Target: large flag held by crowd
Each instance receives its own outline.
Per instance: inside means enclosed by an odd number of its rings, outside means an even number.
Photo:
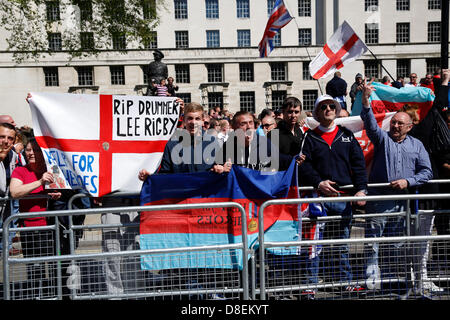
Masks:
[[[274,7],[269,18],[261,40],[258,46],[261,58],[266,57],[273,51],[274,45],[274,38],[278,32],[294,18],[290,14],[283,0],[276,0]]]
[[[252,246],[257,238],[259,209],[264,201],[272,199],[299,198],[296,165],[293,160],[290,169],[269,174],[233,165],[230,174],[192,173],[150,176],[143,185],[141,193],[141,205],[181,204],[235,201],[245,207],[248,230],[248,243]],[[241,218],[240,214],[236,209],[218,208],[200,209],[141,212],[140,237],[140,248],[145,249],[161,249],[236,243],[242,241]],[[299,241],[303,239],[313,240],[321,238],[321,225],[316,223],[302,223],[302,217],[318,217],[326,214],[318,204],[306,205],[294,205],[270,206],[264,211],[264,236],[266,241]],[[242,257],[237,250],[230,250],[220,255],[211,254],[199,261],[187,253],[176,253],[171,259],[164,259],[159,256],[143,256],[142,268],[151,270],[177,268],[213,268],[217,266],[241,266]],[[363,122],[359,116],[336,119],[336,123],[351,130],[360,143],[368,165],[373,157],[373,147],[365,132]],[[304,247],[300,246],[291,250],[272,250],[276,254],[299,254],[306,249],[310,258],[317,256],[321,248],[317,246]],[[375,116],[380,127],[387,131],[393,112],[385,114],[380,113]],[[307,118],[306,126],[312,130],[319,124],[312,118]],[[303,193],[301,197],[313,196]]]
[[[339,69],[340,69],[345,65],[355,60],[366,52],[368,49],[364,42],[360,39],[348,23],[344,21],[331,37],[317,56],[310,62],[309,67],[310,74],[314,79],[318,79],[326,77],[332,74]]]
[[[399,89],[394,87],[382,84],[374,81],[372,84],[375,90],[370,96],[369,101],[373,110],[374,114],[382,114],[388,112],[394,112],[398,111],[406,104],[413,106],[417,106],[420,119],[424,119],[426,115],[431,108],[435,97],[430,89],[425,87],[403,87]],[[362,105],[361,92],[359,91],[356,97],[355,102],[352,108],[351,115],[359,115],[361,111]]]
[[[236,202],[242,205],[245,210],[244,218],[238,209],[222,207],[217,208],[167,210],[142,212],[140,216],[140,249],[159,249],[242,243],[242,220],[246,218],[248,242],[251,247],[257,236],[259,207],[268,199],[297,198],[295,169],[296,164],[293,160],[288,170],[262,175],[260,171],[233,165],[231,172],[227,174],[217,174],[210,172],[150,175],[144,183],[141,192],[141,205],[183,204],[223,202]],[[220,254],[202,254],[202,259],[197,259],[195,255],[184,252],[173,254],[171,258],[162,259],[160,255],[143,255],[142,268],[152,270],[179,268],[227,268],[242,267],[242,251],[234,250],[222,250]],[[299,209],[297,205],[285,205],[281,206],[269,206],[264,211],[264,220],[265,240],[270,241],[293,241],[298,239]]]
[[[72,189],[83,189],[92,196],[99,197],[115,191],[140,192],[142,183],[138,179],[138,171],[144,168],[151,172],[155,172],[159,165],[165,145],[175,131],[179,116],[180,108],[174,97],[155,97],[77,94],[33,93],[29,103],[32,115],[34,133],[43,153],[48,168],[56,177],[56,182],[49,188]]]

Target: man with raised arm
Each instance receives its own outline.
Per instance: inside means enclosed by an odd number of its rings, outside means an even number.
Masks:
[[[373,164],[369,177],[369,183],[389,183],[389,187],[377,188],[369,188],[369,195],[403,194],[408,192],[408,188],[415,187],[425,183],[433,177],[429,155],[420,141],[408,135],[412,127],[412,118],[405,112],[397,112],[390,121],[390,128],[388,132],[382,130],[378,125],[368,99],[374,90],[372,85],[362,84],[363,88],[362,103],[363,107],[360,116],[363,121],[367,135],[374,146]],[[367,221],[365,233],[367,237],[396,236],[403,236],[405,229],[405,219],[401,216],[392,217],[388,218],[384,216],[371,218]],[[367,261],[366,276],[368,289],[379,288],[381,270],[378,265],[379,243],[370,244],[367,253]],[[388,213],[405,211],[405,201],[395,200],[388,201],[369,201],[366,206],[366,213]],[[396,261],[398,265],[406,266]]]

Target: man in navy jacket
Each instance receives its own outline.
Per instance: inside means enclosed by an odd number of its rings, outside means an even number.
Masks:
[[[316,101],[313,116],[320,124],[317,128],[306,133],[304,145],[302,151],[306,158],[300,169],[300,180],[303,185],[308,185],[317,188],[321,196],[329,196],[334,197],[344,195],[338,186],[349,185],[354,185],[354,189],[346,195],[363,196],[367,195],[367,177],[363,153],[358,141],[350,130],[336,125],[335,121],[341,110],[341,105],[329,95],[322,95]],[[350,237],[352,214],[352,207],[350,202],[324,202],[324,207],[328,216],[338,215],[342,216],[339,225],[339,232],[334,231],[332,238],[338,238],[345,239]],[[342,245],[338,247],[340,257],[339,276],[341,281],[352,281],[352,273],[349,261],[349,245]],[[349,284],[345,289],[350,292],[362,290],[361,286],[353,286]],[[356,203],[361,206],[365,204],[364,200]]]

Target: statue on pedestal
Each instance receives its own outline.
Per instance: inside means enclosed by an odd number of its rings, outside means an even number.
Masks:
[[[154,59],[148,66],[148,79],[147,96],[153,95],[154,88],[154,84],[160,84],[162,79],[167,79],[168,75],[168,69],[166,64],[161,61],[164,57],[164,54],[160,50],[156,49],[153,53]]]

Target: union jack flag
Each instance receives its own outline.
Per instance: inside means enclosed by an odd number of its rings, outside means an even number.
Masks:
[[[273,49],[273,40],[276,34],[286,25],[290,22],[293,18],[288,11],[286,6],[283,0],[277,0],[272,10],[264,32],[263,37],[258,46],[260,53],[261,58],[268,56]]]

